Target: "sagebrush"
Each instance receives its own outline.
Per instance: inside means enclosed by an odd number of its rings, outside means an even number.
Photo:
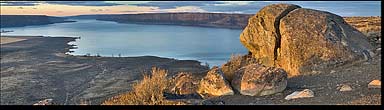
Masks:
[[[166,100],[164,96],[164,91],[168,88],[170,84],[170,80],[168,79],[167,78],[167,71],[162,69],[157,68],[153,67],[152,70],[151,75],[144,75],[144,76],[143,80],[133,85],[133,90],[125,94],[119,95],[108,100],[104,102],[103,101],[103,105],[170,105],[181,104],[183,103]]]

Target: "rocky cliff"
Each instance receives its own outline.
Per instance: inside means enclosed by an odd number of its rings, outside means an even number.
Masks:
[[[75,22],[73,21],[67,21],[66,18],[59,17],[55,17],[43,15],[0,15],[1,20],[0,27],[4,28],[5,27],[19,27],[33,25],[41,25],[57,23],[70,22]]]
[[[238,29],[242,29],[247,25],[248,19],[251,15],[245,14],[234,14],[214,13],[146,13],[142,14],[127,14],[105,15],[88,15],[74,16],[69,18],[87,19],[91,19],[91,18],[99,20],[109,21],[113,21],[121,23],[129,23],[150,24],[155,24],[176,25],[197,26],[210,27],[233,28]]]

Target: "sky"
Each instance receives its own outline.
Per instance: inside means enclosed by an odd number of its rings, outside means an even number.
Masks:
[[[342,16],[381,16],[381,1],[0,1],[1,15],[37,15],[60,16],[69,16],[91,14],[125,14],[148,13],[184,12],[200,12],[223,13],[255,14],[263,7],[270,4],[279,3],[287,3],[299,5],[304,8],[308,8],[330,12]]]

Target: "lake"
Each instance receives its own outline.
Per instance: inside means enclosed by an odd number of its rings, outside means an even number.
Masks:
[[[112,57],[116,57],[120,56],[124,57],[147,56],[147,55],[179,59],[180,60],[198,60],[204,64],[207,63],[211,66],[217,65],[218,66],[226,62],[232,54],[247,54],[247,49],[239,42],[239,36],[243,30],[235,29],[213,28],[169,25],[154,25],[128,24],[118,23],[109,21],[89,20],[75,20],[78,22],[64,23],[60,23],[45,25],[20,27],[2,28],[2,30],[11,30],[15,32],[2,33],[2,35],[33,35],[59,37],[80,37],[82,38],[70,43],[77,45],[78,49],[72,49],[72,55],[84,55],[88,54]]]

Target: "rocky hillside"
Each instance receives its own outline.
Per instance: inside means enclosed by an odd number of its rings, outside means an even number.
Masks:
[[[70,22],[75,22],[73,21],[67,21],[66,18],[56,17],[49,16],[43,15],[0,15],[1,21],[0,27],[4,28],[5,27],[19,27],[33,25],[41,25],[57,23]]]

